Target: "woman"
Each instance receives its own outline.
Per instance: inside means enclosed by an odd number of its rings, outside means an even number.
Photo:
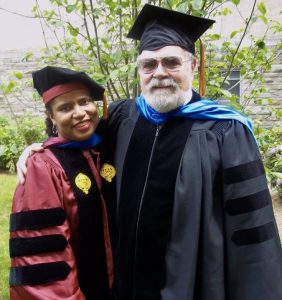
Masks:
[[[93,99],[103,99],[104,89],[83,72],[76,72],[68,69],[48,66],[32,74],[34,86],[43,98],[47,113],[47,132],[50,137],[44,144],[44,151],[35,154],[29,159],[25,184],[19,184],[14,195],[10,225],[11,236],[10,243],[10,252],[12,263],[10,275],[10,294],[12,300],[25,299],[59,300],[64,299],[78,300],[82,299],[93,300],[109,300],[113,279],[113,261],[106,205],[101,190],[103,181],[110,191],[116,171],[109,163],[107,155],[103,151],[104,157],[100,158],[101,143],[99,137],[94,134],[99,119],[96,106]],[[100,168],[103,159],[105,164]]]

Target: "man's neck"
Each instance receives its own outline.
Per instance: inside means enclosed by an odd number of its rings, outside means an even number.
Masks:
[[[184,98],[186,99],[186,103],[185,104],[189,103],[191,100],[193,95],[192,90],[192,88],[188,89],[187,91],[183,92]]]

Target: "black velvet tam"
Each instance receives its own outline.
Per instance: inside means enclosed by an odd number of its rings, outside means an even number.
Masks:
[[[148,4],[145,4],[138,16],[128,35],[129,38],[140,40],[140,53],[144,50],[156,50],[166,46],[173,45],[179,46],[194,54],[195,50],[194,43],[215,21],[213,20],[194,16],[166,9]]]
[[[84,72],[78,72],[70,69],[58,67],[51,66],[47,66],[40,70],[33,72],[32,74],[34,85],[34,87],[38,92],[41,96],[47,91],[53,87],[56,86],[68,83],[80,83],[88,87],[94,99],[99,100],[103,98],[104,91],[105,89],[97,83]]]

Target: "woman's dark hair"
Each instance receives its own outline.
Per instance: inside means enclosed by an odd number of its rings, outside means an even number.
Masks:
[[[45,123],[46,127],[45,131],[49,138],[50,137],[56,137],[59,135],[56,133],[54,133],[53,126],[53,124],[51,120],[48,116],[48,114],[45,120]],[[50,113],[51,115],[52,111],[51,107],[50,102],[45,105],[46,111],[49,115]]]

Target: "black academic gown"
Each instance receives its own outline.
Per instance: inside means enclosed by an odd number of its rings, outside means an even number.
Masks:
[[[110,115],[108,121],[108,135],[116,141],[117,192],[118,196],[116,258],[116,299],[121,300],[269,300],[282,300],[282,263],[281,246],[260,155],[254,138],[248,129],[238,121],[190,120],[183,117],[175,117],[168,120],[161,128],[153,125],[140,116],[135,101],[127,100],[113,103],[110,107]],[[198,100],[199,96],[194,92],[192,101]]]

